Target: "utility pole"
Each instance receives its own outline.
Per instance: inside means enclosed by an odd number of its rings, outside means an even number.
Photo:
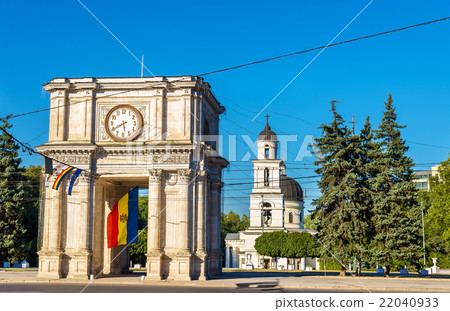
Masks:
[[[264,206],[263,195],[261,195],[261,221],[262,235],[264,232]],[[263,270],[264,268],[264,256],[263,254],[261,258],[259,258],[260,262],[260,266]]]
[[[423,203],[421,199],[421,203],[422,221],[423,237],[423,255],[424,265],[423,269],[427,268],[426,267],[426,258],[425,243],[425,239],[424,222],[424,214]]]
[[[355,135],[355,122],[356,124],[355,120],[355,116],[353,114],[352,118],[352,122],[351,120],[352,126],[353,135]]]
[[[261,195],[261,223],[262,233],[264,233],[264,208],[263,210],[264,206],[263,195]]]

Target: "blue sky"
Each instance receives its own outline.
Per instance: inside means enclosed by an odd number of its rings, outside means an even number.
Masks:
[[[448,117],[450,113],[450,20],[393,34],[327,49],[269,106],[272,128],[279,134],[299,135],[299,142],[290,142],[287,163],[289,176],[302,178],[314,175],[312,167],[313,157],[295,163],[294,158],[305,135],[319,136],[318,124],[330,121],[329,100],[340,100],[339,111],[348,122],[355,115],[358,131],[369,114],[374,126],[378,125],[387,93],[392,92],[400,123],[408,125],[403,134],[410,146],[409,154],[417,164],[417,169],[424,169],[447,158],[450,148],[450,136],[448,132]],[[327,44],[370,1],[222,1],[100,1],[84,0],[84,4],[137,56],[145,54],[145,65],[156,75],[194,75],[225,67]],[[79,77],[140,76],[140,66],[132,57],[77,1],[0,1],[0,115],[15,114],[48,107],[49,99],[41,85],[56,77]],[[212,75],[206,77],[218,99],[227,109],[221,120],[221,134],[248,135],[255,139],[265,123],[262,115],[252,123],[252,119],[318,52],[313,52],[267,63]],[[450,1],[375,0],[335,41],[340,41],[444,17],[450,16]],[[248,213],[248,194],[251,190],[252,175],[251,162],[233,162],[224,173],[224,211],[233,210],[241,214]],[[33,145],[44,144],[48,137],[48,111],[14,119],[12,132],[18,138]],[[298,180],[307,192],[306,209],[311,210],[310,201],[318,195],[314,180],[306,178]],[[243,156],[248,150],[243,140],[238,138],[238,158]],[[24,164],[41,163],[40,157],[24,155]]]

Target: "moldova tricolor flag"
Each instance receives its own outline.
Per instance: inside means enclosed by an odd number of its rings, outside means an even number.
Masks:
[[[137,243],[138,227],[138,187],[136,187],[131,190],[114,205],[112,210],[107,217],[107,227],[108,249],[119,245],[126,245],[132,243]]]

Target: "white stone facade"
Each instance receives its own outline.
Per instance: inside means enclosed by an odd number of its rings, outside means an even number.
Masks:
[[[107,249],[106,219],[114,204],[133,187],[149,188],[147,279],[205,279],[221,273],[222,253],[220,245],[221,170],[229,164],[215,152],[216,143],[206,141],[205,136],[219,134],[219,117],[225,110],[210,92],[210,86],[200,78],[189,76],[178,77],[130,78],[57,78],[44,85],[50,96],[51,104],[49,138],[48,143],[38,147],[39,151],[49,157],[84,170],[74,187],[72,196],[67,196],[67,186],[70,176],[66,178],[58,191],[46,187],[43,207],[44,217],[41,225],[43,245],[39,252],[39,277],[50,278],[79,278],[86,279],[92,274],[96,276],[127,271],[129,263],[126,246]],[[142,117],[143,123],[138,136],[130,142],[118,142],[112,139],[105,130],[106,115],[113,107],[125,104],[135,107]]]
[[[251,257],[251,268],[275,268],[273,258],[265,258],[257,253],[254,247],[256,239],[264,232],[283,231],[287,232],[298,231],[308,231],[303,229],[303,193],[298,183],[285,175],[286,167],[282,160],[277,158],[278,141],[275,134],[267,123],[266,127],[259,136],[257,142],[257,159],[252,161],[254,168],[254,186],[250,195],[250,225],[247,230],[228,234],[225,240],[225,268],[234,268],[249,269],[248,257]],[[315,269],[319,267],[315,258],[307,258],[291,260],[284,258],[278,258],[277,263],[279,268],[288,269],[304,269],[308,266]]]

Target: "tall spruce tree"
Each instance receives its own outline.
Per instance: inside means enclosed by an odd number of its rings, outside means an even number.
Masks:
[[[0,261],[6,261],[13,262],[20,259],[25,255],[26,247],[24,241],[25,230],[23,224],[24,207],[23,206],[27,196],[25,185],[26,178],[24,175],[25,169],[20,166],[21,160],[18,156],[19,146],[6,131],[12,127],[6,119],[1,119],[0,132],[0,227]]]
[[[408,265],[418,267],[420,252],[420,211],[417,190],[413,182],[413,160],[405,154],[408,149],[401,135],[401,129],[405,127],[398,124],[391,94],[389,94],[381,124],[376,132],[376,139],[381,143],[381,148],[377,149],[373,155],[372,175],[374,174],[370,181],[371,187],[374,192],[373,198],[372,222],[374,226],[375,235],[371,244],[371,253],[374,260],[378,263],[386,266],[385,275],[389,276],[391,266],[395,261],[401,265]]]
[[[374,235],[374,227],[372,221],[372,211],[371,207],[373,204],[373,192],[371,188],[371,180],[376,174],[376,170],[374,160],[374,158],[380,149],[380,144],[374,140],[374,134],[369,116],[367,116],[364,126],[359,134],[360,146],[360,151],[359,155],[360,163],[360,169],[359,171],[360,175],[361,197],[360,197],[362,208],[361,214],[367,226],[366,225],[362,251],[357,254],[356,266],[357,275],[361,274],[362,264],[362,257],[366,258],[366,260],[370,259],[370,243],[371,239]]]
[[[318,220],[318,236],[322,251],[322,257],[326,258],[331,256],[337,259],[341,264],[341,275],[345,275],[346,269],[345,264],[350,262],[351,258],[366,252],[367,241],[366,236],[369,227],[367,213],[368,209],[364,201],[365,190],[361,180],[363,172],[361,158],[360,137],[351,133],[350,129],[345,125],[343,119],[336,109],[335,102],[331,102],[331,109],[333,116],[333,120],[329,125],[325,124],[321,125],[323,137],[316,139],[316,145],[321,154],[321,158],[315,163],[320,167],[315,172],[322,176],[318,184],[321,195],[315,202],[316,208],[314,217]]]

